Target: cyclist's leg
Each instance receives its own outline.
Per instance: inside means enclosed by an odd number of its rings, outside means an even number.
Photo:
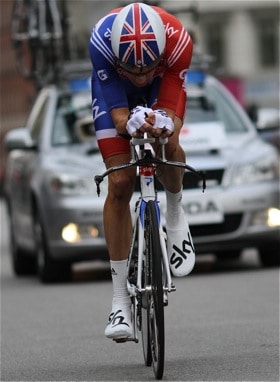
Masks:
[[[179,136],[184,116],[186,101],[186,94],[183,88],[182,89],[180,96],[178,99],[177,109],[175,114],[174,127],[174,132],[172,136],[168,139],[168,143],[166,146],[166,151],[167,159],[176,161],[185,162],[185,153],[183,149],[179,143]],[[173,167],[171,172],[167,166],[163,166],[157,170],[157,176],[166,189],[172,193],[177,193],[181,191],[182,186],[182,182],[184,174],[184,170],[180,168]],[[161,108],[157,104],[158,93],[161,82],[161,77],[156,77],[151,85],[150,94],[148,98],[148,106],[154,108]]]
[[[115,172],[109,175],[108,193],[104,207],[104,227],[108,250],[111,260],[122,260],[127,259],[132,233],[132,227],[130,209],[129,204],[134,187],[135,173],[135,168]],[[105,159],[106,168],[129,162],[130,158],[128,154],[121,154]]]
[[[165,189],[172,193],[177,193],[181,191],[183,178],[184,174],[184,169],[177,167],[172,167],[172,172],[169,167],[165,166],[161,166],[157,173],[157,175],[162,184],[164,185]],[[175,116],[174,125],[174,134],[170,137],[166,146],[166,156],[168,160],[173,161],[185,162],[186,158],[185,153],[179,142],[179,136],[182,125],[182,121],[179,117]]]
[[[109,177],[108,193],[104,207],[104,227],[106,240],[110,258],[111,270],[113,285],[112,311],[109,317],[109,321],[105,331],[105,335],[110,338],[120,338],[132,336],[132,329],[130,309],[131,302],[128,295],[126,279],[127,279],[127,258],[132,235],[132,230],[130,209],[129,202],[134,185],[135,171],[130,169],[113,173]],[[105,161],[107,167],[109,167],[129,161],[125,154],[107,158]]]
[[[132,329],[130,313],[130,299],[128,295],[126,282],[127,274],[127,260],[129,246],[132,234],[131,220],[129,203],[134,186],[135,173],[135,169],[129,169],[110,174],[108,182],[108,192],[104,207],[104,230],[111,263],[111,269],[113,284],[113,292],[112,309],[105,332],[106,336],[113,338],[121,338],[130,336],[132,333]],[[129,151],[130,152],[129,142],[122,138],[116,136],[116,132],[109,112],[100,92],[98,84],[93,81],[93,114],[97,140],[102,155],[107,167],[113,166],[130,161]]]
[[[166,215],[166,220],[168,253],[170,262],[170,267],[174,275],[179,276],[183,276],[191,272],[195,263],[195,253],[190,231],[182,205],[182,184],[184,173],[184,169],[173,167],[172,172],[168,166],[162,166],[157,170],[157,175],[159,179],[164,186],[166,191],[167,210]],[[169,160],[174,161],[185,162],[186,158],[185,153],[179,142],[179,136],[184,116],[184,110],[186,98],[183,89],[176,113],[174,124],[174,133],[169,139],[166,149],[166,156]]]

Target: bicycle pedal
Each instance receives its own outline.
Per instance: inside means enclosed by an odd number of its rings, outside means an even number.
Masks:
[[[113,338],[113,342],[114,341],[117,343],[124,343],[129,341],[133,341],[137,343],[138,343],[138,339],[136,338],[130,337],[126,337],[124,338]]]
[[[124,343],[128,341],[128,338],[113,338],[113,342],[114,341],[117,343]]]

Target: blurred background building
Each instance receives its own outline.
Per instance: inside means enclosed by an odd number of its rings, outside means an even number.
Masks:
[[[259,107],[264,106],[279,107],[279,0],[191,0],[153,1],[148,1],[148,3],[161,6],[175,14],[195,37],[196,49],[205,54],[211,55],[214,59],[212,71],[217,76],[228,86],[244,107],[254,104]],[[13,0],[1,0],[0,4],[1,14],[1,69],[1,135],[11,128],[23,124],[25,117],[36,92],[35,88],[32,83],[24,79],[18,74],[11,42],[11,16]],[[129,3],[131,1],[105,0],[66,0],[71,22],[71,44],[73,48],[73,58],[88,58],[88,40],[92,27],[105,13],[113,8]]]

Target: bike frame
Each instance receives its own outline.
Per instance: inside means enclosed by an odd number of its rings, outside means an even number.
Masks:
[[[162,256],[163,276],[163,285],[165,305],[167,305],[167,292],[175,291],[176,289],[173,283],[169,266],[166,244],[166,235],[162,227],[160,212],[155,185],[155,172],[156,168],[154,164],[145,164],[145,159],[152,155],[152,148],[150,144],[155,142],[155,138],[132,138],[131,143],[131,164],[136,163],[136,153],[135,146],[139,146],[138,160],[143,160],[143,164],[139,165],[140,189],[140,197],[135,206],[135,214],[133,224],[133,235],[131,247],[128,259],[128,269],[130,269],[135,240],[138,239],[137,280],[136,284],[130,282],[128,277],[127,282],[127,286],[129,294],[133,299],[134,305],[133,309],[137,311],[138,297],[144,293],[149,293],[150,291],[143,287],[142,279],[144,248],[144,238],[145,226],[144,213],[148,201],[152,200],[156,207]],[[137,315],[134,313],[134,334],[131,340],[138,342],[139,340],[137,326]],[[162,161],[165,160],[165,144],[167,143],[167,139],[160,139]]]

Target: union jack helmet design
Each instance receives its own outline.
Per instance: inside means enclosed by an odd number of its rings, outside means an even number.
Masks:
[[[158,13],[152,8],[146,4],[140,3],[133,3],[124,7],[115,18],[112,27],[111,39],[112,49],[119,62],[125,69],[137,67],[151,67],[157,65],[164,50],[166,41],[164,25]]]

